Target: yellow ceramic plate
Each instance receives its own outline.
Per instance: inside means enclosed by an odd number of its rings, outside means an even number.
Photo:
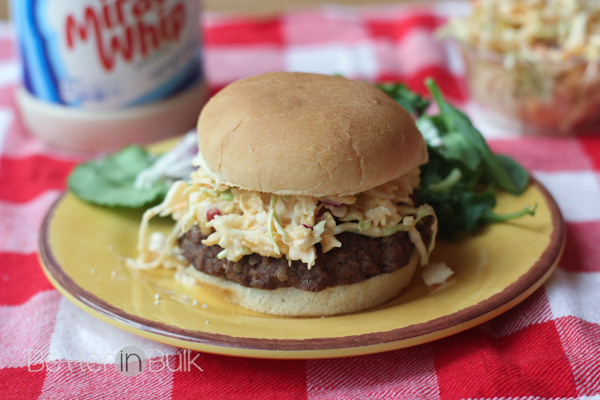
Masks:
[[[419,271],[405,293],[387,304],[364,312],[325,318],[301,318],[275,317],[252,312],[226,302],[216,294],[200,286],[190,287],[173,280],[173,271],[161,269],[145,272],[129,270],[123,260],[136,255],[137,233],[142,212],[112,210],[84,203],[68,192],[62,196],[48,213],[43,224],[40,241],[40,252],[46,274],[57,289],[71,301],[88,313],[120,328],[147,338],[179,347],[220,354],[265,358],[321,358],[350,356],[380,352],[416,345],[457,333],[493,318],[517,304],[538,288],[550,274],[558,261],[564,241],[562,217],[554,201],[540,183],[534,182],[521,197],[514,197],[505,193],[499,194],[496,213],[510,212],[530,204],[538,203],[536,216],[494,225],[452,243],[440,242],[433,254],[433,261],[444,261],[456,272],[454,283],[433,293],[424,285]],[[169,230],[172,225],[170,219],[154,220],[153,229]],[[162,299],[155,305],[156,293]]]

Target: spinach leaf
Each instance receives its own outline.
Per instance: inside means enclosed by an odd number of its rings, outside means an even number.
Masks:
[[[442,137],[442,133],[440,128],[436,122],[433,117],[423,115],[416,120],[416,125],[419,130],[423,136],[428,146],[436,148],[440,146],[442,142],[441,137]]]
[[[496,204],[495,187],[520,195],[525,189],[529,181],[529,174],[517,162],[506,156],[493,154],[482,136],[472,124],[468,117],[445,101],[436,83],[428,78],[426,85],[440,110],[439,115],[426,115],[427,107],[416,110],[414,104],[426,104],[425,100],[402,85],[399,89],[392,85],[385,85],[385,91],[403,106],[407,101],[410,105],[404,107],[418,116],[416,123],[427,144],[429,158],[429,162],[421,167],[421,188],[419,192],[419,202],[432,205],[438,218],[440,237],[451,240],[461,231],[472,231],[487,224],[505,221],[527,215],[533,215],[535,208],[526,207],[516,212],[500,215],[492,212]],[[395,92],[402,95],[394,97]]]
[[[500,154],[495,154],[497,160],[502,164],[516,188],[515,194],[521,194],[525,189],[530,181],[530,177],[527,171],[519,164],[515,160],[508,156]]]
[[[488,224],[502,222],[514,219],[519,218],[526,215],[534,216],[537,209],[537,202],[532,209],[529,205],[518,211],[510,213],[504,214],[496,214],[491,211],[486,212],[483,216],[482,221],[484,224]]]
[[[411,91],[403,84],[385,84],[376,86],[387,94],[403,107],[410,113],[414,115],[419,116],[423,114],[425,110],[429,107],[430,101]]]
[[[477,150],[461,133],[455,132],[450,132],[441,138],[443,144],[439,152],[447,159],[461,161],[469,170],[474,171],[480,166],[482,158]]]
[[[482,135],[475,129],[467,116],[444,100],[436,83],[431,78],[427,78],[425,83],[432,96],[440,109],[440,114],[444,121],[449,132],[460,132],[468,142],[479,151],[486,173],[492,182],[498,187],[511,193],[517,194],[518,190],[504,167],[491,151]]]
[[[128,207],[137,208],[163,199],[168,190],[168,184],[160,179],[147,188],[140,189],[134,188],[134,182],[138,173],[152,165],[153,161],[151,157],[143,148],[136,146],[128,146],[119,152],[99,160],[90,161],[77,166],[69,177],[68,186],[73,193],[84,201],[104,206],[117,207]]]
[[[431,205],[434,209],[439,222],[439,236],[444,239],[451,240],[461,231],[472,231],[478,228],[484,224],[483,216],[492,210],[496,204],[496,200],[492,189],[481,193],[477,193],[470,190],[465,190],[460,186],[455,186],[451,190],[443,192],[436,192],[425,189],[421,190],[419,194],[419,201]]]

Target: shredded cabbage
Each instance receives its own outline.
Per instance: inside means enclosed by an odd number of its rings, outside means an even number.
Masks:
[[[175,147],[166,153],[158,157],[154,163],[148,168],[138,173],[133,186],[137,189],[148,188],[161,179],[166,179],[172,182],[189,175],[194,169],[190,161],[195,157],[198,148],[197,141],[197,134],[194,129],[183,137]]]
[[[379,187],[351,196],[329,196],[320,198],[308,196],[281,196],[231,187],[213,179],[205,168],[201,167],[191,174],[189,182],[178,181],[172,186],[163,203],[146,211],[142,221],[139,240],[139,258],[129,265],[142,269],[155,268],[167,261],[177,259],[178,254],[174,253],[175,241],[194,225],[199,226],[203,234],[209,235],[202,243],[209,246],[218,245],[225,249],[217,256],[236,262],[246,255],[255,253],[264,256],[276,257],[285,256],[289,262],[299,260],[307,264],[309,269],[314,265],[317,255],[315,245],[320,243],[323,253],[342,245],[335,235],[348,231],[373,237],[388,236],[400,231],[407,231],[421,257],[421,264],[425,265],[433,248],[438,225],[433,210],[428,204],[415,208],[410,196],[419,182],[419,168]],[[170,235],[164,240],[165,244],[161,251],[149,246],[149,220],[157,215],[171,215],[177,223]],[[427,247],[416,228],[417,224],[426,217],[431,217],[432,239]]]
[[[595,0],[479,0],[473,3],[473,11],[471,15],[453,19],[439,32],[442,36],[449,35],[480,50],[487,50],[509,56],[505,59],[505,68],[510,69],[517,58],[533,62],[548,61],[560,62],[573,57],[594,62],[600,58],[600,3]]]
[[[453,19],[437,32],[440,37],[454,37],[462,46],[468,72],[467,79],[472,98],[492,112],[520,124],[523,131],[530,132],[566,134],[596,128],[600,103],[600,2],[596,0],[479,0],[471,2],[473,6],[471,15]]]

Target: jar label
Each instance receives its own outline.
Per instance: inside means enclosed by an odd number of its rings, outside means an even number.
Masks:
[[[13,0],[12,6],[18,34],[20,51],[23,62],[23,82],[28,91],[41,100],[77,108],[96,109],[117,109],[151,103],[171,96],[194,86],[202,77],[198,0]]]

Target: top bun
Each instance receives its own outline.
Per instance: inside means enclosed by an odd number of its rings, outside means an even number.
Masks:
[[[231,186],[268,193],[319,196],[356,194],[388,182],[428,161],[426,145],[410,114],[382,91],[369,84],[340,77],[315,74],[279,72],[260,75],[240,80],[224,88],[206,104],[200,115],[198,123],[199,150],[205,166],[214,177]]]

